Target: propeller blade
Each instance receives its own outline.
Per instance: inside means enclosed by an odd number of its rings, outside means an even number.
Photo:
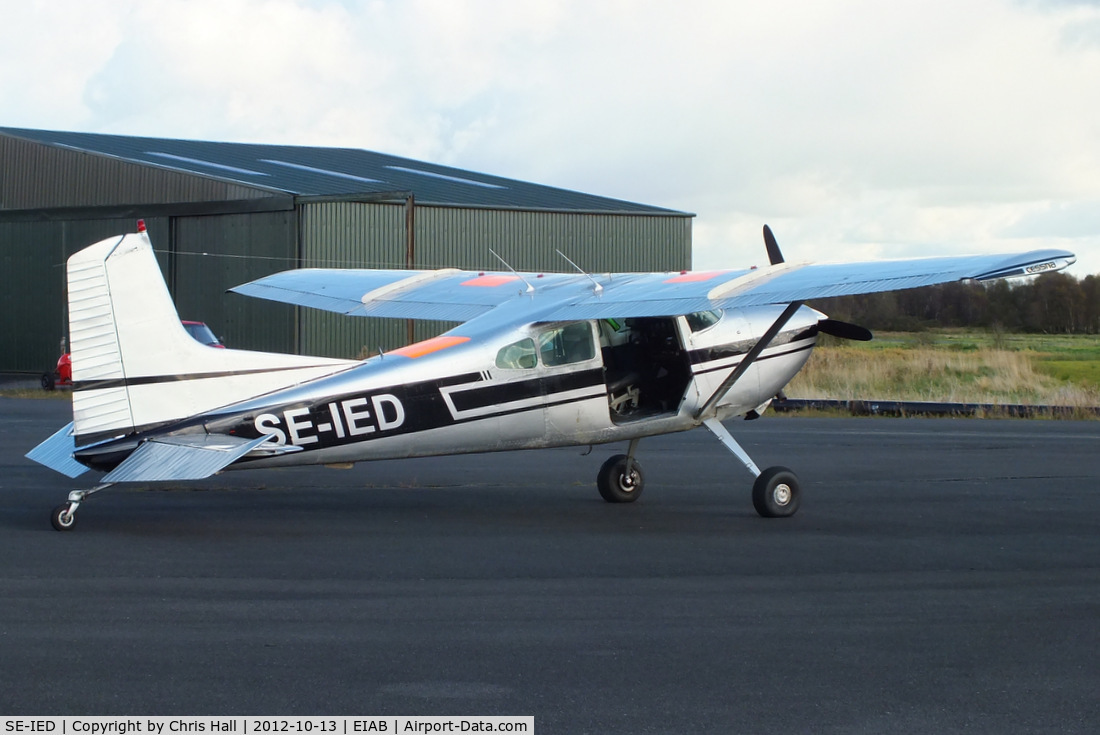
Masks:
[[[767,252],[771,265],[783,263],[784,259],[773,233],[769,226],[765,224],[763,228],[763,233]]]
[[[873,337],[872,333],[866,328],[853,324],[828,318],[818,321],[818,328],[821,333],[828,334],[840,338],[858,341],[870,341]]]

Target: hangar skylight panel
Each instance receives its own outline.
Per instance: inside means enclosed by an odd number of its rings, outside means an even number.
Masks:
[[[507,187],[500,185],[449,175],[400,166],[390,165],[386,165],[385,168],[401,172],[443,180],[487,188],[496,189],[506,189]]]
[[[369,178],[348,173],[336,171],[295,163],[274,159],[259,159],[264,163],[285,167],[310,173],[314,173],[338,178],[368,183],[386,183],[378,179]]]
[[[157,157],[223,171],[248,175],[261,176],[270,176],[270,174],[248,169],[203,160],[189,157],[157,151],[145,151],[145,155]]]

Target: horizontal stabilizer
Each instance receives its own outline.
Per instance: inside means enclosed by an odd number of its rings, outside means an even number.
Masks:
[[[123,462],[103,478],[104,482],[156,481],[171,480],[191,480],[209,477],[268,440],[267,436],[249,440],[231,436],[202,434],[176,437],[163,437],[144,442]]]
[[[42,442],[24,456],[29,459],[45,466],[69,477],[74,478],[79,476],[88,470],[86,466],[73,459],[75,444],[73,432],[73,423],[70,423]]]

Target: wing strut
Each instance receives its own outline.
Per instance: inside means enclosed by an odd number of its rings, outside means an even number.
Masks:
[[[713,417],[715,408],[719,402],[729,390],[743,375],[802,305],[802,301],[796,301],[789,304],[782,313],[750,350],[730,375],[722,383],[696,413],[694,419],[698,422]]]

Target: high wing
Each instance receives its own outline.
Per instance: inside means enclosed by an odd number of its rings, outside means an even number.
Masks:
[[[235,293],[357,316],[464,321],[474,318],[528,291],[528,283],[538,284],[537,290],[577,279],[572,274],[518,274],[498,272],[477,272],[454,269],[422,270],[308,269],[297,269],[282,272],[232,288]]]
[[[981,281],[1061,270],[1076,261],[1075,255],[1065,250],[1046,249],[1014,254],[958,256],[832,264],[785,263],[746,270],[686,271],[678,273],[628,273],[599,275],[593,278],[575,274],[526,274],[451,270],[404,270],[304,269],[281,272],[231,289],[237,293],[352,315],[420,319],[469,320],[511,301],[538,312],[539,321],[561,321],[633,316],[671,316],[718,308],[729,308],[788,303],[835,296],[891,291],[962,280]]]
[[[640,316],[670,316],[717,308],[732,308],[789,303],[829,297],[908,289],[947,282],[967,280],[981,281],[1060,270],[1076,261],[1074,254],[1061,250],[1039,250],[1021,254],[961,256],[828,264],[798,264],[786,263],[742,271],[688,272],[677,275],[653,274],[620,277],[621,283],[562,306],[546,317],[552,320],[607,318],[621,315]]]

